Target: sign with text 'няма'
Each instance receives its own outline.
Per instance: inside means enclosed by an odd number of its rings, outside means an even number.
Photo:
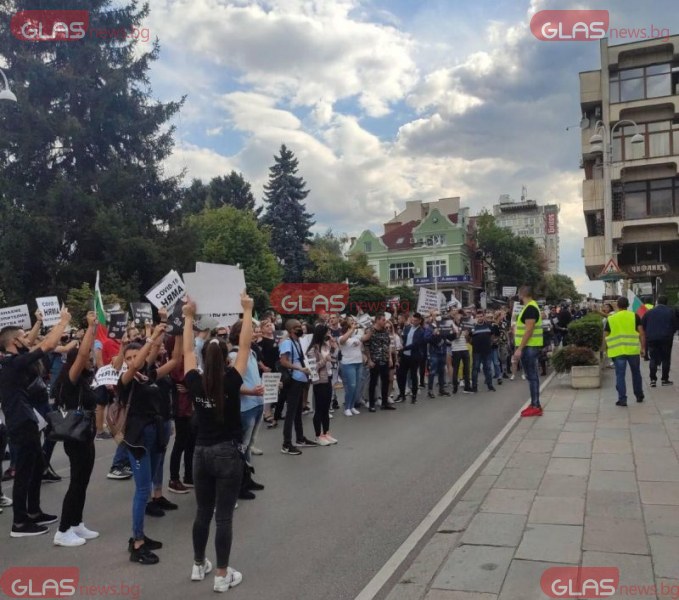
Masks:
[[[176,271],[172,270],[159,282],[146,293],[146,296],[157,309],[165,308],[169,313],[177,302],[185,295],[186,291],[184,283],[179,275]]]
[[[54,297],[46,297],[36,298],[36,303],[43,316],[43,325],[46,327],[51,327],[58,324],[60,320],[60,307],[58,299],[55,295]]]

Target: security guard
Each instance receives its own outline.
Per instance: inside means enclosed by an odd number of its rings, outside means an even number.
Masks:
[[[531,400],[531,405],[522,411],[522,416],[541,416],[543,412],[539,398],[540,386],[538,370],[538,362],[543,345],[543,322],[540,308],[533,298],[531,287],[524,286],[519,289],[519,298],[524,306],[516,321],[514,342],[516,349],[514,355],[514,361],[521,361],[525,377],[529,384]]]

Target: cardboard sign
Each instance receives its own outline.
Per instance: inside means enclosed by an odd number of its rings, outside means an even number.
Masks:
[[[263,399],[264,404],[278,403],[279,384],[281,379],[281,373],[262,373],[262,382],[265,388]]]
[[[172,270],[159,282],[150,289],[145,295],[156,308],[166,308],[169,313],[176,304],[186,293],[186,286],[177,272]]]
[[[32,326],[28,306],[26,304],[0,309],[0,329],[7,326],[13,326],[22,328],[28,331]]]
[[[362,328],[366,329],[372,326],[372,321],[371,316],[366,313],[364,313],[358,316],[357,317],[357,322]]]
[[[135,325],[140,326],[144,326],[147,321],[153,323],[153,316],[152,305],[149,303],[143,303],[131,303],[130,305]]]
[[[417,307],[417,312],[426,315],[432,310],[439,310],[440,306],[439,292],[425,288],[420,288]]]
[[[503,286],[502,289],[502,296],[505,297],[510,298],[515,296],[517,292],[517,287],[515,286]]]
[[[183,333],[185,322],[182,311],[184,304],[183,302],[177,302],[172,311],[168,316],[166,331],[167,334],[174,336],[182,335]]]
[[[112,365],[108,365],[101,368],[96,372],[94,380],[91,386],[93,388],[97,388],[106,385],[117,385],[121,374],[127,369],[118,372]]]
[[[239,320],[240,313],[209,313],[200,315],[200,317],[204,317],[208,318],[215,319],[217,323],[216,327],[230,327]]]
[[[108,330],[108,336],[113,339],[120,340],[123,338],[127,327],[128,315],[126,312],[111,312]]]
[[[196,303],[197,311],[202,314],[215,313],[238,313],[242,312],[240,297],[241,292],[246,288],[245,282],[244,271],[237,266],[206,263],[196,263],[196,273],[185,273],[184,278],[188,295]]]
[[[58,298],[56,296],[52,297],[48,297],[36,298],[36,303],[43,316],[43,325],[46,327],[51,327],[58,324],[60,320],[60,306]]]
[[[317,363],[315,357],[305,357],[306,363],[307,368],[309,369],[311,374],[309,379],[313,383],[318,382],[320,379],[317,368]]]

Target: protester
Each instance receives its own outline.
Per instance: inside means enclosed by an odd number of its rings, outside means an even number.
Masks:
[[[385,326],[390,338],[390,346],[391,366],[389,370],[389,394],[388,399],[389,403],[393,403],[393,390],[396,371],[398,367],[400,352],[403,346],[401,338],[393,322],[390,319]]]
[[[279,359],[278,345],[275,339],[275,335],[274,322],[269,318],[261,320],[261,325],[262,337],[258,345],[261,351],[263,367],[263,372],[275,372],[277,363]],[[274,418],[272,410],[271,404],[265,404],[263,420],[268,425],[274,422]]]
[[[386,318],[384,312],[378,312],[375,317],[373,325],[362,338],[368,361],[368,366],[370,370],[369,393],[369,412],[376,413],[376,390],[377,380],[379,377],[381,384],[381,410],[397,410],[388,403],[389,385],[389,372],[393,365],[390,351],[391,339],[386,328]]]
[[[486,322],[485,313],[481,312],[477,315],[477,321],[471,332],[471,338],[473,362],[472,369],[472,392],[478,393],[478,377],[480,369],[483,368],[486,385],[489,391],[496,392],[492,378],[492,363],[493,351],[492,346],[493,330],[490,323]]]
[[[531,404],[522,411],[521,415],[525,417],[532,416],[541,416],[543,411],[540,401],[540,386],[538,370],[538,362],[543,344],[542,316],[538,304],[534,301],[532,289],[528,286],[524,286],[519,289],[519,298],[524,307],[517,318],[514,339],[515,344],[514,359],[520,361],[526,378],[528,380],[531,400]]]
[[[170,459],[170,481],[168,485],[168,490],[173,493],[186,494],[194,487],[193,476],[193,457],[195,445],[195,434],[191,422],[194,411],[192,402],[185,383],[183,355],[170,375],[175,385],[175,400],[173,412],[174,416],[175,437]],[[180,481],[180,471],[182,454],[184,458],[184,479]],[[179,342],[176,338],[172,338],[175,344]]]
[[[432,320],[427,326],[430,336],[428,342],[429,372],[428,377],[428,397],[433,399],[435,396],[433,392],[434,380],[436,376],[438,379],[438,386],[439,396],[447,396],[451,395],[445,389],[446,385],[445,374],[448,342],[453,340],[456,336],[450,331],[444,332],[441,328],[441,317],[432,315]]]
[[[468,345],[467,332],[470,330],[465,328],[462,320],[464,315],[463,311],[457,311],[453,317],[452,331],[456,338],[451,343],[451,358],[453,375],[452,379],[453,385],[453,394],[457,394],[459,386],[459,372],[461,367],[463,374],[463,393],[472,393],[472,388],[470,380],[470,355]]]
[[[669,379],[673,339],[678,327],[678,322],[674,310],[667,305],[668,300],[666,295],[659,295],[656,306],[644,314],[641,321],[650,358],[649,370],[651,387],[657,387],[657,368],[661,366],[661,386],[668,386],[674,384]]]
[[[335,343],[327,326],[323,324],[317,324],[313,331],[313,337],[306,353],[307,360],[311,359],[315,361],[317,380],[312,381],[315,406],[313,424],[316,436],[316,443],[321,446],[329,446],[338,442],[330,433],[330,409],[332,397],[332,378],[331,345]]]
[[[423,319],[419,313],[414,313],[410,320],[410,324],[405,327],[402,334],[403,342],[403,347],[402,354],[400,358],[400,365],[397,371],[397,379],[399,390],[399,397],[401,400],[405,399],[406,383],[408,377],[410,376],[412,396],[411,401],[414,405],[417,401],[419,366],[421,360],[424,353],[423,349],[427,342],[429,334],[425,332],[422,326]]]
[[[340,362],[341,377],[344,388],[344,412],[345,416],[352,416],[361,414],[355,406],[359,388],[359,384],[363,368],[363,351],[361,339],[357,334],[357,324],[353,317],[349,317],[341,323],[341,335],[338,340],[341,355]]]

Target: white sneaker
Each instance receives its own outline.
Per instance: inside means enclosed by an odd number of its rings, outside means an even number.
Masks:
[[[8,497],[1,493],[0,494],[0,507],[11,507],[13,503],[12,499]]]
[[[328,433],[324,436],[327,442],[332,445],[338,443],[338,440],[333,437]]]
[[[353,415],[357,415],[361,414],[360,411],[352,407],[351,412]]]
[[[509,377],[510,381],[514,381],[515,379],[515,374],[511,374],[510,379]]]
[[[522,374],[521,376],[522,380],[524,380],[525,382],[526,378],[525,374]]]
[[[215,576],[213,588],[215,592],[226,592],[229,588],[234,587],[241,583],[243,578],[241,573],[232,569],[231,567],[228,567],[226,576]]]
[[[354,412],[355,409],[351,409],[351,410],[348,409],[344,411],[344,415],[348,417],[350,417],[357,413],[359,411]]]
[[[57,531],[54,538],[54,545],[58,546],[69,547],[73,547],[80,546],[86,544],[86,540],[80,537],[73,531],[73,526],[65,532]]]
[[[86,528],[82,521],[79,525],[71,528],[76,535],[81,538],[87,540],[91,540],[99,537],[99,532],[92,531]]]
[[[254,455],[259,456],[263,455],[263,451],[260,449],[256,447],[252,446],[250,449],[251,453]]]
[[[330,413],[329,415],[328,415],[330,419],[334,418],[334,415]]]
[[[317,436],[315,440],[318,445],[321,446],[326,446],[330,445],[330,441],[325,438],[327,437],[323,436]]]
[[[206,575],[212,571],[212,564],[208,559],[204,559],[203,564],[199,565],[194,564],[192,568],[191,581],[203,581]]]

